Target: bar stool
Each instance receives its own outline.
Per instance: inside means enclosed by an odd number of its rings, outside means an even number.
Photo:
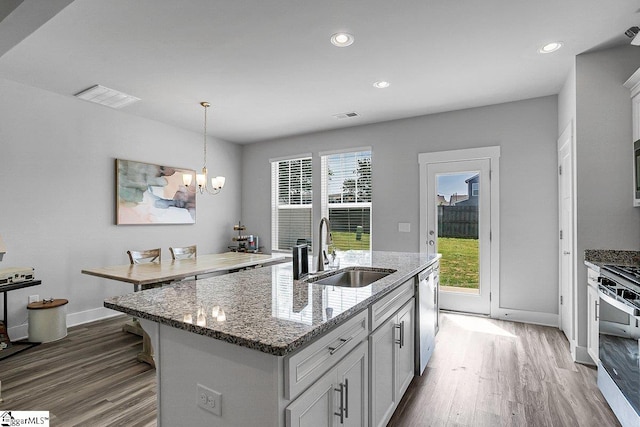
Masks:
[[[131,265],[137,264],[152,263],[160,263],[161,259],[161,248],[152,249],[139,251],[135,250],[128,250],[127,253],[129,257]],[[134,284],[134,291],[137,292],[140,290],[138,284]],[[146,288],[144,285],[142,289]]]
[[[190,245],[192,246],[178,247],[170,247],[169,249],[173,260],[180,259],[195,258],[197,255],[197,245]]]
[[[190,245],[192,246],[176,247],[170,247],[169,250],[171,254],[173,260],[191,259],[197,257],[197,245]],[[193,278],[197,280],[198,276],[196,274]]]

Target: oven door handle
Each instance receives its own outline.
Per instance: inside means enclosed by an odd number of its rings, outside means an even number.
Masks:
[[[640,310],[637,308],[628,305],[622,302],[617,300],[599,289],[598,292],[600,299],[603,300],[614,307],[630,315],[635,317],[640,316]]]

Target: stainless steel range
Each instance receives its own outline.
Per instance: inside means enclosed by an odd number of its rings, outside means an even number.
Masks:
[[[640,367],[639,363],[640,333],[640,267],[606,265],[601,268],[599,290],[599,352],[598,385],[616,415],[623,426],[640,426]]]

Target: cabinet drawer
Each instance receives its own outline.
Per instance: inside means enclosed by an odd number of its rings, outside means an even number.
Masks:
[[[368,333],[367,318],[367,311],[364,310],[334,330],[319,338],[293,355],[286,357],[284,361],[285,379],[285,398],[292,400],[321,376],[367,337]]]
[[[598,282],[599,274],[595,271],[590,268],[587,268],[587,277],[588,283],[589,285],[595,287],[597,290],[598,284]]]
[[[415,289],[415,278],[411,278],[386,296],[372,305],[369,310],[370,314],[369,321],[370,330],[373,331],[404,305],[408,300],[414,296]]]

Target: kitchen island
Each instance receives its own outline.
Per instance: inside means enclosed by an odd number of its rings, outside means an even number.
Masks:
[[[369,419],[383,422],[390,417],[413,374],[413,334],[414,292],[417,274],[438,261],[439,255],[375,252],[346,252],[340,255],[342,267],[357,266],[394,272],[368,286],[358,288],[318,285],[310,281],[294,281],[290,263],[173,285],[107,299],[104,306],[138,317],[148,332],[155,350],[158,384],[158,425],[265,426],[304,425],[306,420],[312,420],[314,425],[323,425],[323,416],[329,425],[342,421],[348,425],[366,425]],[[383,363],[390,373],[389,384],[380,384],[382,380],[369,371]],[[369,389],[379,384],[380,394]],[[383,345],[390,339],[389,348]]]

